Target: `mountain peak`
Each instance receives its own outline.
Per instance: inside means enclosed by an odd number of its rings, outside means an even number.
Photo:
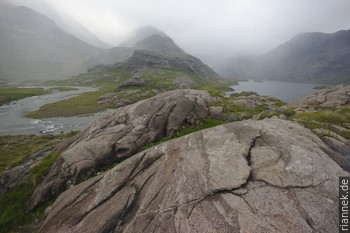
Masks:
[[[158,29],[151,26],[146,26],[138,29],[130,36],[128,40],[120,45],[121,46],[129,47],[133,47],[140,41],[144,40],[144,39],[153,35],[157,35],[164,38],[169,38],[170,40],[170,37],[163,32]]]
[[[137,30],[136,33],[137,36],[145,38],[150,36],[153,35],[157,35],[163,37],[169,37],[169,36],[165,34],[165,33],[158,29],[154,27],[150,26],[144,26],[146,27],[142,27]]]
[[[179,47],[178,47],[170,37],[164,37],[158,34],[153,34],[136,43],[134,46],[135,49],[150,51],[152,51],[159,54],[164,56],[177,55],[183,55],[186,53]]]

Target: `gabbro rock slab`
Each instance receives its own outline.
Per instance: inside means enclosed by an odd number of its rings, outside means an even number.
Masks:
[[[317,113],[318,110],[331,109],[337,110],[350,111],[350,85],[344,85],[346,84],[320,90],[289,105],[290,107],[294,108],[298,111],[302,111],[311,112]],[[313,121],[315,122],[310,121],[310,123],[318,123],[320,128],[312,129],[316,134],[320,135],[320,137],[332,150],[327,153],[341,166],[346,170],[350,172],[350,140],[341,136],[342,134],[346,134],[350,132],[350,131],[347,127],[347,122],[343,119],[342,125],[337,125],[332,123],[330,119],[328,123],[320,121],[321,122]],[[340,118],[343,114],[339,114]]]
[[[207,92],[187,89],[185,90],[175,90],[159,94],[152,98],[138,102],[134,104],[120,108],[108,115],[96,121],[87,129],[78,135],[71,144],[67,144],[66,148],[43,181],[36,189],[26,205],[26,210],[30,211],[41,203],[51,199],[62,192],[72,184],[80,181],[98,169],[107,166],[124,159],[140,151],[141,148],[150,143],[158,140],[166,136],[171,136],[184,126],[194,124],[200,119],[204,119],[211,115],[209,105],[215,101]]]
[[[309,130],[293,122],[277,119],[267,119],[259,121],[246,121],[227,124],[201,131],[163,143],[132,156],[109,171],[73,187],[62,194],[52,206],[40,232],[202,232],[337,232],[338,205],[337,196],[338,176],[345,176],[350,174],[342,170],[324,151],[328,147]]]
[[[350,85],[346,85],[344,84],[318,91],[309,96],[305,97],[290,104],[291,107],[296,108],[302,109],[310,107],[334,108],[349,107],[350,105]]]

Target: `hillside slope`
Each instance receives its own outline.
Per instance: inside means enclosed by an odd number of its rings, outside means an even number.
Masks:
[[[28,8],[20,6],[15,6],[0,2],[0,76],[5,79],[51,79],[67,77],[83,72],[92,65],[98,63],[97,58],[99,50],[77,39],[59,28],[49,19],[45,16]]]
[[[83,73],[99,64],[112,64],[123,61],[130,57],[134,49],[125,47],[117,47],[110,49],[104,49],[95,47],[77,38],[58,27],[51,19],[40,13],[26,7],[13,5],[5,2],[0,2],[0,79],[5,81],[22,80],[41,80],[66,79],[78,74]]]
[[[350,29],[329,34],[323,33],[307,33],[298,35],[289,41],[257,59],[256,73],[256,77],[266,79],[282,80],[308,82],[321,83],[350,83]]]
[[[350,83],[350,30],[344,30],[333,33],[323,33],[317,32],[300,34],[265,54],[257,57],[249,56],[236,57],[224,62],[223,67],[221,71],[224,76],[246,79],[276,80],[285,81],[337,84],[346,83]]]
[[[68,15],[54,8],[44,0],[11,0],[11,3],[20,6],[24,6],[39,12],[45,15],[55,22],[56,25],[68,33],[73,35],[79,39],[95,47],[104,48],[110,48],[111,46],[102,41],[95,35],[77,21]]]

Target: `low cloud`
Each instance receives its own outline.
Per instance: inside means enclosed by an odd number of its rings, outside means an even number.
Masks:
[[[114,46],[122,42],[137,28],[148,25],[153,26],[165,32],[175,40],[177,44],[190,53],[205,59],[215,59],[215,57],[227,57],[245,54],[261,54],[288,40],[296,34],[309,31],[334,32],[338,30],[350,28],[350,15],[348,11],[350,7],[350,1],[346,0],[283,0],[222,0],[218,1],[210,0],[142,0],[116,0],[46,0],[49,4],[59,11],[64,12],[78,21],[103,40]]]

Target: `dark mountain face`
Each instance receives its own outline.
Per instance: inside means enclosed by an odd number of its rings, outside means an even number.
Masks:
[[[165,33],[153,27],[149,26],[145,27],[140,28],[134,32],[132,36],[126,41],[121,44],[120,45],[120,46],[125,47],[134,47],[138,42],[143,40],[144,39],[153,35],[157,35],[163,37],[169,38]]]
[[[220,77],[211,68],[204,64],[203,64],[201,60],[188,54],[177,45],[175,43],[171,38],[164,33],[152,27],[146,27],[138,30],[135,34],[136,35],[124,44],[132,46],[135,51],[133,55],[125,62],[132,68],[145,65],[149,66],[150,64],[155,65],[156,63],[155,69],[160,65],[162,69],[175,69],[190,73],[202,78],[215,77]]]
[[[262,56],[245,60],[239,59],[233,60],[226,72],[232,75],[232,76],[257,79],[291,81],[301,82],[328,83],[333,84],[350,82],[350,30],[345,31],[340,31],[331,34],[319,33],[306,33],[298,35],[289,41],[281,45]]]
[[[284,44],[271,51],[258,59],[257,73],[257,77],[261,78],[268,77],[271,79],[282,80],[300,81],[326,83],[339,83],[350,82],[350,30],[346,31],[341,31],[332,34],[316,33],[309,33],[301,34]]]
[[[176,45],[173,40],[161,31],[149,27],[138,31],[133,39],[124,44],[134,44],[131,46],[117,47],[110,49],[102,49],[94,47],[82,41],[61,29],[52,21],[44,15],[35,11],[25,7],[2,3],[0,7],[0,77],[5,80],[52,79],[66,79],[84,72],[98,65],[109,65],[125,61],[131,56],[135,50],[149,51],[164,60],[172,61],[172,68],[184,68],[184,71],[191,72],[204,77],[211,76],[218,76],[214,71],[204,64],[198,59],[189,55]],[[139,38],[140,40],[134,41]]]
[[[65,79],[84,72],[88,69],[100,64],[112,64],[123,61],[131,55],[134,49],[131,48],[119,47],[107,50],[94,47],[89,44],[82,41],[58,27],[56,24],[44,15],[33,10],[22,6],[16,6],[3,2],[0,5],[0,78],[6,80],[51,79]]]
[[[56,25],[68,33],[85,42],[93,46],[101,48],[110,48],[111,46],[102,41],[81,24],[68,15],[54,8],[44,0],[11,0],[11,3],[20,6],[25,6],[29,8],[39,12],[49,17],[53,21],[54,21]]]
[[[15,6],[3,2],[0,6],[0,75],[2,78],[21,79],[43,79],[66,78],[84,71],[89,67],[97,62],[97,57],[99,50],[79,40],[62,30],[54,23],[45,16],[28,8]]]
[[[146,67],[156,69],[171,69],[180,70],[187,73],[191,73],[199,77],[204,78],[211,78],[215,77],[215,78],[219,77],[211,68],[204,64],[197,58],[190,55],[178,56],[169,56],[167,57],[155,52],[148,51],[142,50],[136,50],[131,57],[127,59],[122,65],[130,69],[137,69]]]
[[[152,51],[164,56],[176,55],[179,56],[186,55],[186,54],[182,49],[177,46],[171,38],[162,36],[157,34],[152,34],[154,35],[149,36],[138,42],[134,45],[134,48],[137,49],[141,50]]]

